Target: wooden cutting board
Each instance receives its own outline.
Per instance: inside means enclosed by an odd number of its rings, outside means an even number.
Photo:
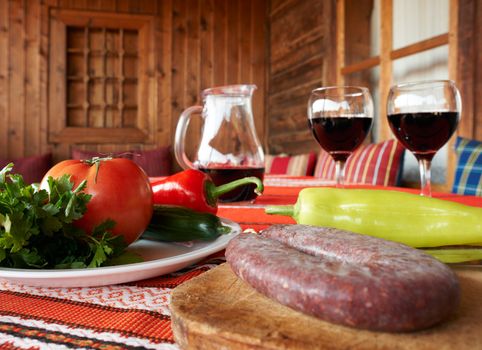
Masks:
[[[227,264],[223,264],[175,288],[173,292],[170,307],[172,315],[172,324],[175,340],[182,349],[304,349],[458,349],[482,349],[482,269],[476,267],[456,268],[461,283],[462,299],[458,312],[448,321],[431,329],[419,332],[396,334],[358,330],[331,324],[293,310],[263,296],[235,276]]]

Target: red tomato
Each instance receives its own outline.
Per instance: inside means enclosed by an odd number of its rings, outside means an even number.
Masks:
[[[48,189],[47,178],[51,176],[57,178],[65,174],[71,175],[71,180],[74,184],[74,190],[84,179],[88,182],[84,191],[93,196],[87,205],[87,210],[82,219],[75,221],[75,225],[89,233],[98,225],[108,219],[115,221],[116,225],[112,231],[113,235],[123,235],[127,244],[134,242],[143,232],[149,223],[153,212],[152,192],[148,177],[142,169],[132,161],[124,158],[100,160],[98,171],[95,164],[91,165],[82,160],[66,160],[57,164],[48,171],[41,182],[41,188]]]

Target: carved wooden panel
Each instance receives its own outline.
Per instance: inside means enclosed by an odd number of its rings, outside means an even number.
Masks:
[[[135,30],[82,27],[67,26],[67,63],[67,104],[66,127],[89,127],[112,128],[135,127],[137,116],[138,62],[138,50],[139,32]]]
[[[153,141],[156,122],[156,107],[150,102],[149,93],[154,94],[148,88],[153,70],[153,61],[148,59],[153,47],[152,34],[152,16],[131,15],[52,9],[50,21],[51,28],[50,45],[49,134],[49,141],[57,145],[67,157],[71,144],[97,144],[148,143]]]

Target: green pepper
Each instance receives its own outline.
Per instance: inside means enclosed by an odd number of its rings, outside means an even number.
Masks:
[[[212,214],[199,212],[186,208],[178,206],[167,206],[155,205],[152,218],[148,227],[141,237],[143,238],[168,242],[179,242],[197,240],[201,240],[205,241],[214,240],[222,234],[230,233],[230,228],[223,225],[219,217]]]
[[[473,207],[454,202],[397,191],[366,189],[312,188],[306,188],[299,192],[297,203],[293,206],[272,206],[266,208],[266,213],[292,216],[297,223],[318,226],[327,226],[373,236],[402,243],[414,247],[430,247],[464,245],[482,245],[482,208]]]
[[[437,259],[443,262],[448,263],[453,263],[476,262],[480,262],[482,259],[482,249],[473,247],[465,247],[455,248],[454,247],[448,248],[435,249],[431,248],[421,249],[426,253],[431,255]]]

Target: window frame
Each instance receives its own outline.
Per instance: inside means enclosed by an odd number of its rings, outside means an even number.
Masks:
[[[449,28],[448,32],[393,50],[393,0],[380,0],[380,54],[345,66],[345,36],[346,0],[336,0],[336,34],[336,49],[337,53],[336,85],[345,85],[345,76],[354,73],[380,66],[380,77],[378,85],[380,98],[379,102],[380,120],[378,137],[381,141],[386,139],[393,138],[386,117],[386,109],[388,93],[393,81],[393,64],[395,60],[443,46],[448,45],[449,56],[448,61],[448,67],[449,79],[456,81],[457,73],[458,44],[457,39],[459,0],[449,0]],[[446,181],[442,184],[433,184],[433,190],[450,191],[454,179],[455,153],[449,151],[447,156]],[[457,132],[448,142],[449,150],[453,148]]]
[[[152,127],[157,112],[154,104],[149,101],[149,88],[152,84],[151,72],[155,71],[155,66],[153,58],[153,27],[154,23],[152,15],[131,15],[115,13],[85,11],[79,10],[70,10],[51,8],[49,19],[50,29],[49,52],[49,97],[48,116],[49,128],[48,141],[52,144],[88,144],[140,143],[153,142],[154,137]],[[67,105],[66,89],[67,85],[67,59],[66,34],[68,26],[87,27],[97,27],[119,29],[137,30],[139,34],[139,57],[137,99],[137,118],[135,127],[78,127],[68,126],[66,117]]]

